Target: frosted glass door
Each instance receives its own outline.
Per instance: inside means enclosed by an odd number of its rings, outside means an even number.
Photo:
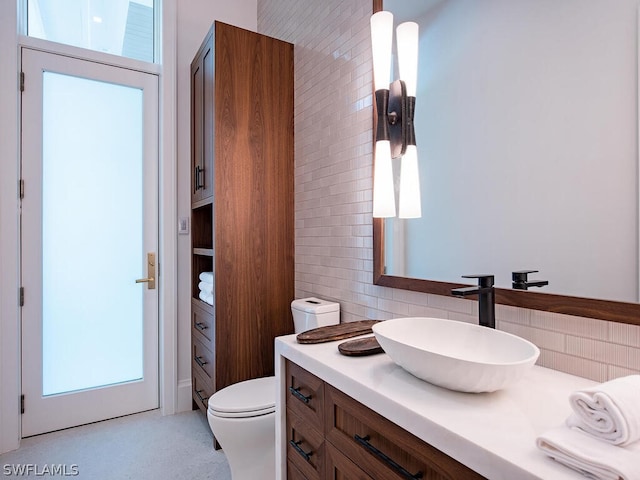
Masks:
[[[157,119],[151,99],[157,103],[156,76],[28,50],[22,54],[26,88],[23,97],[23,175],[24,181],[22,258],[25,299],[23,313],[23,349],[23,380],[25,395],[24,435],[28,435],[157,407],[157,291],[135,281],[147,276],[147,253],[157,251]],[[47,411],[49,419],[36,412]]]
[[[142,289],[128,279],[137,277],[144,262],[142,211],[142,90],[44,71],[43,88],[43,236],[43,395],[49,395],[142,379]]]

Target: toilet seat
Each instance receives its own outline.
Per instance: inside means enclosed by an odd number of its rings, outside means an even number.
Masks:
[[[208,401],[208,411],[212,416],[227,418],[244,418],[255,417],[269,414],[275,412],[276,381],[274,376],[269,376],[245,381],[234,384],[224,388],[211,396]]]

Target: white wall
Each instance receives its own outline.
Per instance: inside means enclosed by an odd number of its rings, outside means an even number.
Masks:
[[[20,379],[17,370],[19,360],[18,285],[18,223],[17,219],[18,193],[17,187],[18,175],[18,85],[16,35],[16,2],[1,0],[0,5],[0,453],[17,448],[19,439],[15,433],[19,431],[20,422],[19,409]]]

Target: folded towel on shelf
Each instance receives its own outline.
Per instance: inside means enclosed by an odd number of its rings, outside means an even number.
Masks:
[[[204,282],[213,283],[214,279],[213,274],[213,272],[201,272],[199,276],[199,280]]]
[[[558,462],[581,473],[589,478],[601,480],[640,480],[640,441],[626,447],[616,446],[599,440],[578,430],[562,426],[551,430],[537,438],[537,445],[544,453]]]
[[[199,294],[199,298],[203,301],[211,305],[213,305],[213,296],[212,294],[208,294],[204,292],[201,291]]]
[[[640,440],[640,375],[631,375],[612,380],[593,387],[582,389],[572,393],[569,398],[570,403],[574,413],[567,419],[567,426],[579,429],[599,439],[615,445],[624,446]],[[640,470],[640,458],[637,466]]]
[[[213,294],[213,283],[205,282],[199,282],[198,287],[200,291],[208,294]]]

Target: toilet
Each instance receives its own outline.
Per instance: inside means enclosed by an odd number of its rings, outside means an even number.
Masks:
[[[243,381],[221,389],[209,398],[207,416],[210,427],[226,456],[231,470],[232,480],[251,480],[255,479],[270,480],[275,478],[275,412],[276,380],[274,376],[270,376]],[[296,334],[310,329],[339,323],[339,304],[312,297],[292,301],[291,305],[294,322],[294,329]]]
[[[315,297],[310,297],[292,301],[291,305],[294,323],[294,329],[296,334],[315,328],[338,324],[340,316],[339,305],[338,303],[322,300]]]

